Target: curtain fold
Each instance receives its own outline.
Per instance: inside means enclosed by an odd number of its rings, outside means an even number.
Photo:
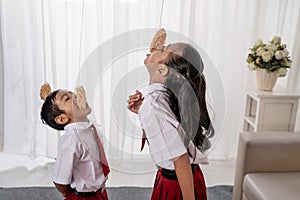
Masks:
[[[90,117],[102,125],[109,145],[110,153],[110,160],[120,166],[120,159],[124,161],[124,170],[133,170],[135,166],[135,159],[141,159],[141,163],[146,162],[152,164],[146,152],[139,153],[140,135],[138,127],[128,128],[129,124],[137,119],[129,113],[123,113],[121,118],[116,117],[112,105],[118,94],[122,97],[134,92],[131,88],[133,83],[140,84],[143,79],[147,79],[146,71],[142,69],[143,59],[148,50],[144,48],[129,52],[115,59],[113,54],[120,48],[130,48],[132,43],[139,41],[143,43],[144,37],[130,38],[120,45],[114,38],[129,31],[147,28],[158,28],[163,0],[153,1],[149,0],[137,1],[116,0],[112,1],[84,0],[50,0],[30,1],[4,0],[0,2],[1,16],[1,38],[3,42],[4,68],[5,73],[4,80],[4,151],[25,154],[33,157],[40,155],[51,157],[55,157],[59,133],[41,124],[39,113],[42,102],[39,98],[39,88],[46,81],[50,83],[54,89],[63,88],[73,90],[75,86],[82,84],[95,90],[87,92],[93,104],[94,114]],[[256,0],[252,1],[242,0],[214,0],[210,1],[200,0],[183,1],[179,0],[164,0],[163,14],[161,20],[161,26],[169,30],[185,35],[198,44],[208,55],[221,79],[224,88],[225,98],[224,106],[221,104],[215,105],[215,113],[217,117],[221,110],[225,110],[224,119],[218,119],[220,126],[217,133],[218,140],[209,157],[215,159],[225,159],[235,157],[238,135],[242,130],[245,101],[245,88],[251,85],[255,85],[254,73],[248,71],[245,60],[249,49],[257,39],[269,40],[275,35],[280,35],[290,51],[293,64],[288,73],[288,77],[282,79],[278,82],[290,90],[295,90],[300,77],[299,42],[299,1],[295,0]],[[88,58],[92,56],[96,49],[109,40],[113,41],[107,47],[105,52],[100,52],[93,64],[100,67],[88,72],[82,72],[84,66],[90,65]],[[219,93],[215,91],[214,80],[217,76],[208,73],[207,78],[209,88],[212,93]],[[95,82],[90,83],[87,81],[96,75],[101,73]],[[120,128],[120,124],[126,128],[130,129],[129,133]],[[116,59],[107,64],[105,60]],[[218,102],[218,98],[211,101]],[[125,102],[127,99],[118,99]],[[136,73],[134,77],[130,75]]]
[[[4,88],[4,80],[3,76],[4,74],[3,57],[2,45],[1,22],[1,15],[0,17],[0,152],[3,151],[3,147],[4,133],[4,114],[3,116],[4,110]]]

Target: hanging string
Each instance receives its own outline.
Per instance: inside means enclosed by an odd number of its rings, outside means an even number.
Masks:
[[[45,42],[46,44],[45,39],[45,27],[44,20],[45,22],[44,13],[44,4],[43,0],[41,0],[41,7],[42,23],[42,37],[43,51],[43,55],[44,61],[43,65],[44,69],[44,83],[48,81],[46,81],[47,77],[47,73],[46,70],[47,72],[46,61],[46,46]]]
[[[162,19],[164,7],[164,0],[162,0],[161,10],[160,15],[159,24],[159,28],[161,28]]]
[[[70,69],[69,54],[69,25],[68,27],[69,21],[69,2],[65,1],[65,6],[64,4],[65,10],[65,22],[66,20],[65,29],[66,34],[65,43],[65,48],[66,46],[65,50],[66,60],[65,58],[66,73],[65,82],[68,87],[69,85],[69,77],[68,75],[70,70],[69,67]]]
[[[78,73],[80,72],[81,58],[82,41],[83,29],[84,18],[85,4],[85,0],[83,0],[82,3],[81,18],[81,29],[80,34],[79,49],[79,53],[78,68],[79,69]],[[78,82],[80,82],[80,73],[78,77]]]
[[[48,82],[47,81],[47,74],[46,57],[46,44],[45,37],[46,39],[45,32],[45,26],[44,21],[45,23],[44,8],[44,2],[45,1],[41,0],[41,17],[42,23],[41,21],[42,29],[42,45],[43,61],[43,67],[44,71],[43,75],[44,83]],[[34,127],[33,135],[34,133],[33,143],[31,149],[31,156],[30,154],[31,159],[35,158],[36,156],[36,135],[37,131],[36,130],[36,126],[32,126]],[[46,155],[49,156],[48,153],[48,149],[47,147],[46,149]],[[48,128],[46,128],[45,131],[46,131],[46,135],[48,135]],[[46,146],[48,147],[48,140],[46,140]]]

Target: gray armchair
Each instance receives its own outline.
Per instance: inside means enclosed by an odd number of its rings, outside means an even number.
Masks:
[[[300,133],[288,132],[258,132],[256,133],[241,133],[239,140],[237,157],[236,162],[235,177],[233,193],[233,200],[285,200],[300,200]]]

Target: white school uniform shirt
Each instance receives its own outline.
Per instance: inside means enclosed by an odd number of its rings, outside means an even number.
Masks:
[[[168,101],[166,90],[167,90],[165,85],[158,83],[154,83],[149,85],[147,92],[144,95],[145,98],[139,110],[138,114],[141,125],[145,132],[148,141],[150,154],[154,163],[159,167],[174,170],[174,160],[183,154],[187,153],[187,149],[184,144],[181,136],[184,136],[185,134],[180,124],[177,120],[175,115],[169,106]],[[190,159],[191,164],[208,164],[208,160],[207,156],[200,152],[191,141],[189,144],[189,152],[193,155]]]
[[[58,147],[58,153],[55,165],[54,166],[52,177],[53,182],[60,184],[66,185],[70,184],[71,187],[76,189],[79,192],[88,192],[97,191],[99,188],[104,186],[107,177],[104,177],[100,161],[100,156],[98,144],[93,131],[92,126],[94,124],[87,122],[78,122],[66,125],[64,128],[66,132],[60,139]],[[100,129],[95,126],[99,135]]]

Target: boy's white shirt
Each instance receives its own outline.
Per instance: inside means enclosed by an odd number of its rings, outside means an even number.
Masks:
[[[174,160],[185,153],[187,153],[187,150],[184,144],[181,136],[184,136],[184,131],[171,110],[167,102],[166,93],[166,89],[165,85],[157,83],[149,85],[149,86],[143,102],[138,114],[142,128],[144,129],[149,143],[149,148],[150,154],[154,163],[160,167],[168,169],[174,169]],[[192,155],[192,158],[190,158],[190,162],[194,164],[208,164],[208,160],[207,156],[200,152],[194,145],[191,140],[189,147],[189,151]]]
[[[87,122],[76,122],[65,126],[66,133],[62,136],[61,136],[58,147],[58,153],[55,165],[53,171],[52,178],[55,183],[64,184],[70,184],[72,188],[76,188],[77,191],[82,192],[86,192],[97,191],[99,188],[104,186],[106,181],[107,177],[104,176],[100,162],[100,156],[99,149],[92,127],[93,123]],[[103,132],[96,126],[98,134]],[[101,135],[99,135],[100,139],[101,139]]]

